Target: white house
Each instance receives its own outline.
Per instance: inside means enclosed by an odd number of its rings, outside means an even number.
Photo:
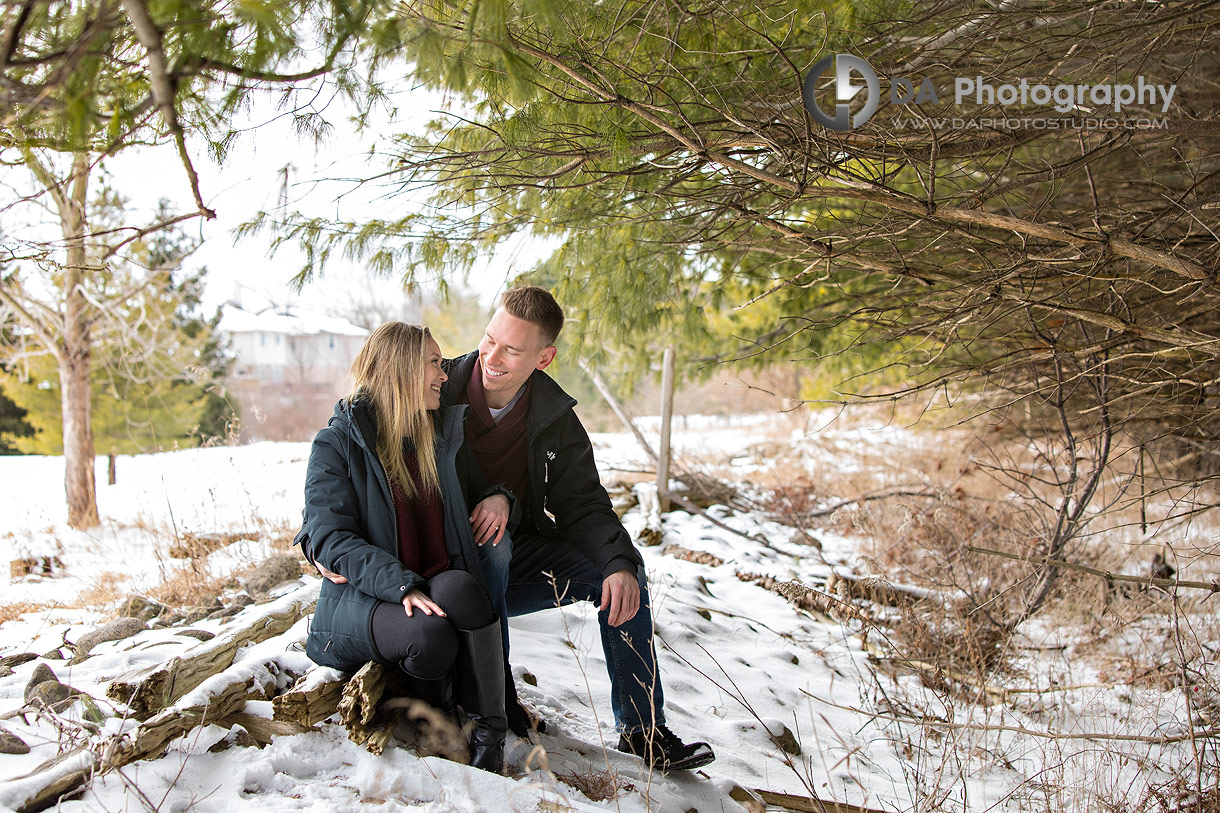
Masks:
[[[219,331],[227,337],[235,359],[230,379],[230,391],[236,395],[242,410],[241,438],[245,440],[306,440],[326,423],[334,403],[347,390],[350,365],[370,332],[341,318],[324,316],[297,308],[251,312],[233,305],[224,305]]]

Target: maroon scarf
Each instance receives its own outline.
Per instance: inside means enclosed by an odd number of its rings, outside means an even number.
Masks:
[[[482,385],[481,360],[476,360],[462,402],[470,403],[471,409],[465,423],[465,438],[490,485],[504,483],[521,501],[525,499],[528,486],[527,469],[527,444],[530,386],[529,379],[519,400],[497,426],[491,415]]]
[[[440,495],[435,490],[424,493],[417,487],[414,499],[407,499],[405,492],[395,483],[391,488],[396,514],[398,533],[399,559],[406,568],[428,580],[449,568],[449,558],[445,544],[443,506]],[[420,484],[418,461],[414,452],[404,450],[404,460],[414,483]]]

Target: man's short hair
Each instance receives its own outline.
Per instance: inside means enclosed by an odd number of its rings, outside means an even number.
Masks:
[[[502,295],[501,306],[512,316],[532,323],[541,330],[547,346],[553,345],[562,329],[564,322],[563,310],[548,290],[534,286],[522,286],[509,289]]]

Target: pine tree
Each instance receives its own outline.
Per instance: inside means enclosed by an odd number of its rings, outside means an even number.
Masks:
[[[469,267],[508,238],[527,233],[560,245],[530,276],[553,287],[573,317],[588,353],[679,340],[694,364],[784,359],[810,367],[840,364],[843,382],[835,398],[892,397],[918,390],[985,393],[984,405],[1027,403],[1057,426],[1064,414],[1088,435],[1116,425],[1150,441],[1163,437],[1191,457],[1214,452],[1220,435],[1215,382],[1220,379],[1220,237],[1220,128],[1213,89],[1220,35],[1206,1],[1117,5],[1099,13],[1094,4],[735,3],[719,0],[687,4],[621,3],[592,13],[585,2],[434,1],[409,4],[392,46],[413,64],[417,80],[462,100],[463,112],[403,138],[392,169],[404,196],[430,188],[435,208],[399,219],[345,224],[302,219],[286,224],[285,239],[304,239],[314,265],[342,249],[364,255],[374,270],[406,276]],[[857,128],[838,132],[814,122],[802,103],[804,79],[821,58],[838,53],[862,56],[879,77],[878,111]],[[1074,87],[1143,81],[1176,88],[1171,106],[1142,97],[1115,117],[1113,107],[1087,98],[1066,112],[1035,103],[954,97],[955,78]],[[903,78],[939,87],[940,96],[906,103],[887,94]],[[834,104],[834,70],[813,86]]]
[[[0,391],[0,455],[11,455],[21,453],[14,441],[18,438],[28,437],[34,434],[34,429],[25,419],[28,413]],[[0,371],[1,375],[8,371]]]
[[[0,389],[0,455],[18,454],[19,450],[15,442],[17,439],[31,437],[34,433],[34,428],[25,420],[28,412],[6,396],[1,386]],[[13,345],[12,326],[6,323],[0,326],[0,346]],[[9,366],[0,362],[0,381],[9,373]]]

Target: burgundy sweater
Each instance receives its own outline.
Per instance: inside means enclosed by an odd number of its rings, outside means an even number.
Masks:
[[[440,494],[435,491],[421,493],[418,489],[414,498],[409,500],[401,488],[395,483],[391,489],[396,512],[398,533],[399,559],[406,568],[428,579],[448,569],[450,562],[445,543],[443,506]],[[418,462],[414,451],[404,451],[404,459],[414,483],[420,483]]]

